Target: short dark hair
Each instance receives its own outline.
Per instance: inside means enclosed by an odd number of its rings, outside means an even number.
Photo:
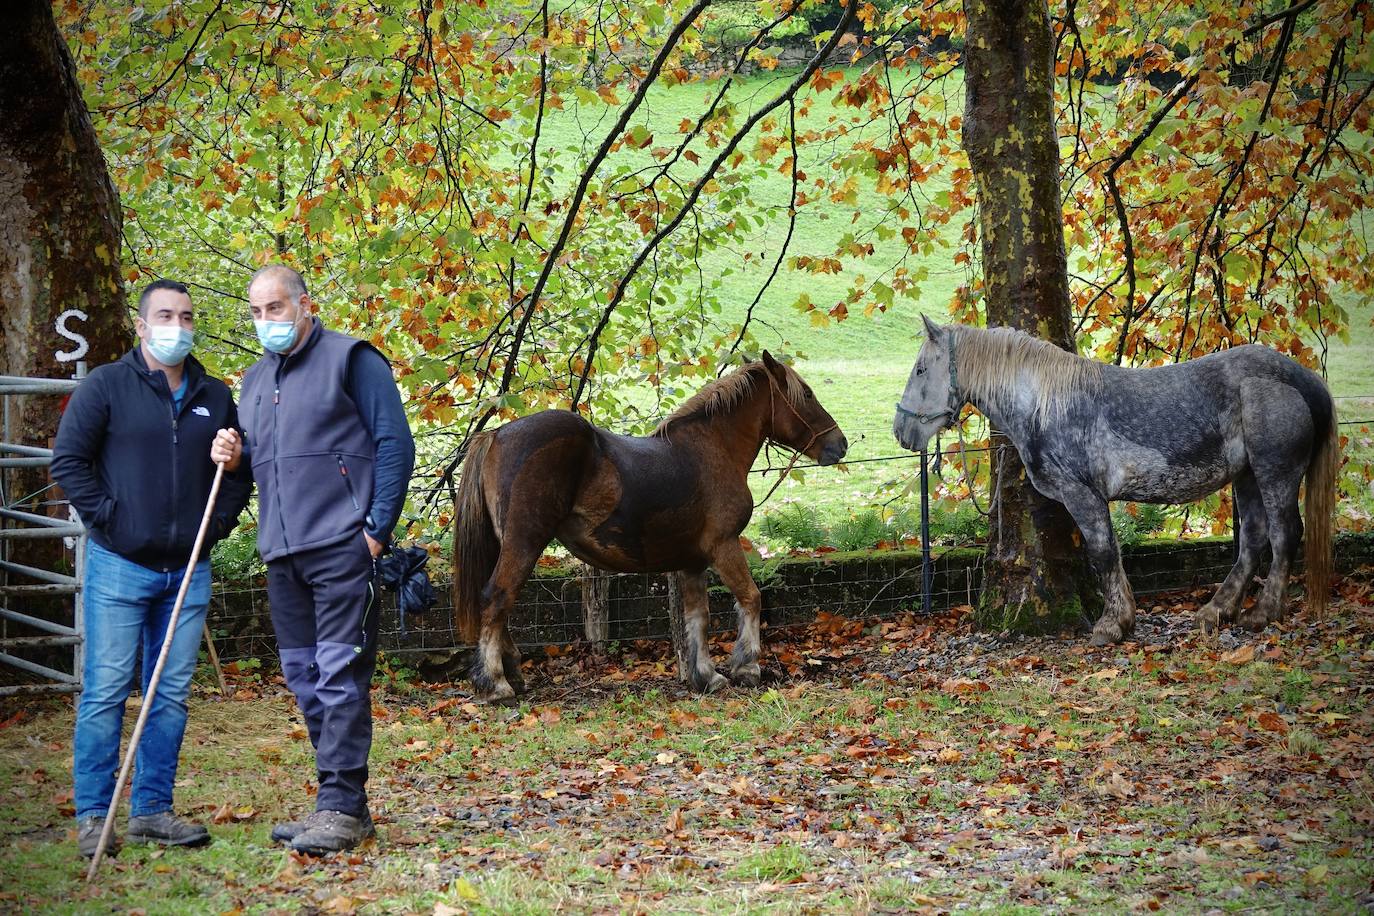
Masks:
[[[146,287],[139,296],[138,315],[146,320],[149,300],[155,291],[168,290],[180,293],[189,296],[189,291],[186,285],[179,282],[163,278],[155,280]]]
[[[258,280],[262,278],[275,279],[282,282],[288,295],[294,300],[308,294],[304,280],[300,273],[288,266],[281,264],[268,264],[258,269],[252,276],[248,285],[250,287]]]

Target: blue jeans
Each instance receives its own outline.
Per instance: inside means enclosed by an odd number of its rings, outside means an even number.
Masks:
[[[155,572],[89,541],[84,574],[84,614],[85,634],[83,684],[76,717],[73,772],[75,806],[78,818],[106,814],[112,795],[121,758],[120,747],[124,708],[133,684],[137,651],[142,648],[141,683],[144,693],[157,660],[184,571]],[[136,756],[130,815],[143,816],[171,810],[177,764],[187,718],[187,699],[196,663],[211,586],[210,564],[207,559],[196,566]]]

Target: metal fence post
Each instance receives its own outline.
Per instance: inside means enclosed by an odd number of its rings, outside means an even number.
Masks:
[[[920,451],[921,529],[922,551],[922,609],[924,615],[931,615],[933,572],[931,565],[931,543],[929,525],[929,488],[927,450],[923,447]]]

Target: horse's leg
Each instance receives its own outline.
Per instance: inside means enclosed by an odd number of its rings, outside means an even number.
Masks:
[[[507,616],[520,590],[552,535],[539,539],[531,539],[528,532],[508,533],[495,569],[485,588],[476,656],[470,673],[477,699],[484,702],[501,702],[513,699],[518,692],[507,677],[507,659],[515,650],[507,629]],[[514,654],[516,681],[523,688],[519,675],[518,654]]]
[[[1313,433],[1310,411],[1297,391],[1288,386],[1272,383],[1253,383],[1242,392],[1242,413],[1246,451],[1263,501],[1272,556],[1270,569],[1255,604],[1241,616],[1240,623],[1250,629],[1258,630],[1283,616],[1287,583],[1294,555],[1301,540],[1303,526],[1298,504],[1298,494],[1307,466]]]
[[[684,627],[687,644],[687,656],[691,665],[687,673],[689,687],[701,693],[711,693],[727,685],[726,679],[717,672],[710,658],[708,641],[709,601],[707,593],[705,573],[701,572],[682,572],[679,577],[684,615]]]
[[[1264,503],[1253,472],[1246,469],[1233,482],[1233,492],[1240,524],[1237,561],[1210,601],[1199,612],[1199,622],[1204,633],[1214,633],[1221,624],[1233,621],[1268,544],[1268,527]]]
[[[1286,589],[1293,559],[1302,536],[1303,525],[1298,502],[1298,492],[1301,478],[1300,474],[1294,478],[1260,482],[1264,500],[1272,558],[1270,569],[1255,604],[1241,615],[1239,622],[1248,629],[1259,631],[1268,623],[1280,620],[1284,617]]]
[[[758,660],[760,652],[760,634],[761,594],[751,575],[744,554],[737,541],[733,539],[721,546],[714,558],[714,565],[722,580],[735,597],[738,617],[738,633],[731,657],[729,675],[732,682],[744,686],[754,687],[760,683],[761,673]]]
[[[1100,580],[1104,601],[1103,613],[1094,627],[1090,641],[1091,645],[1102,646],[1118,642],[1134,630],[1135,606],[1132,592],[1122,566],[1119,547],[1112,527],[1108,503],[1086,487],[1060,485],[1060,498],[1074,519],[1081,533],[1093,568]]]

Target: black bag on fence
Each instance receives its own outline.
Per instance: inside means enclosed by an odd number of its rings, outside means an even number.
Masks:
[[[398,594],[398,608],[399,630],[402,638],[406,635],[406,614],[421,616],[438,602],[436,595],[425,568],[429,555],[421,546],[395,547],[376,562],[379,580],[384,587]]]

